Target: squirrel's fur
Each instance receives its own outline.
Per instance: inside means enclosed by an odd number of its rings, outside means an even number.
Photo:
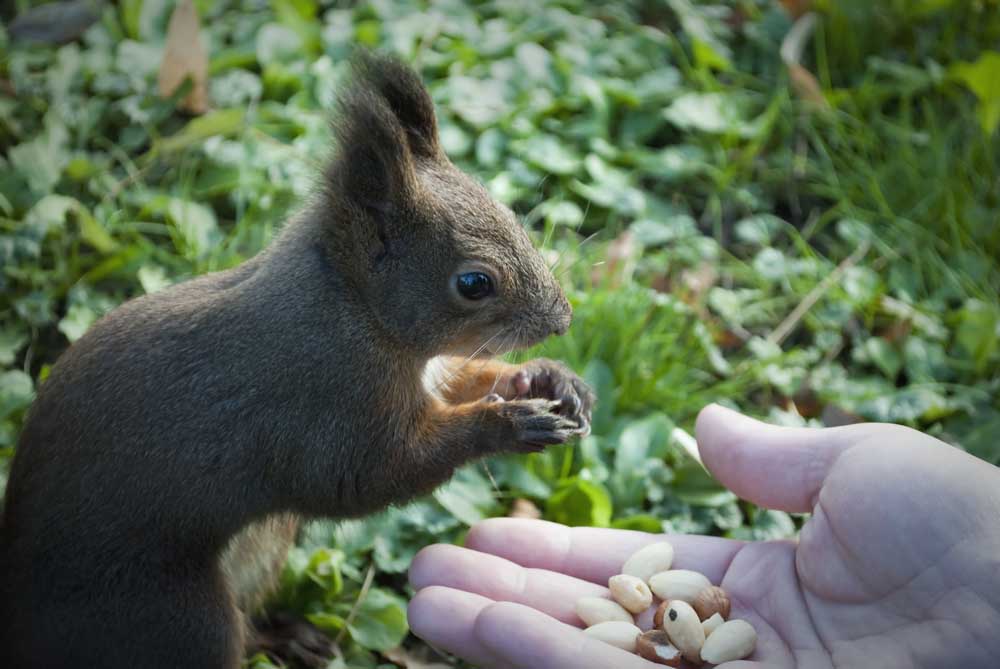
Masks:
[[[57,360],[28,414],[12,464],[0,536],[0,667],[237,668],[245,642],[240,607],[250,608],[280,565],[299,518],[360,516],[429,492],[470,459],[564,441],[585,426],[593,396],[579,378],[555,363],[540,360],[517,368],[480,359],[533,343],[569,327],[571,309],[552,275],[512,213],[451,164],[440,149],[432,102],[416,74],[392,58],[362,56],[338,105],[336,153],[318,194],[265,251],[236,267],[131,300],[101,319]],[[497,292],[488,300],[465,302],[453,291],[453,276],[470,262],[492,274]]]

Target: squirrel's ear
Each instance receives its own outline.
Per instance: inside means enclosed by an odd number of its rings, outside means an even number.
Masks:
[[[333,123],[337,144],[335,157],[327,174],[328,186],[333,188],[339,198],[343,198],[370,212],[381,214],[404,205],[412,193],[416,179],[405,131],[383,97],[368,89],[354,85],[348,88],[339,98],[336,117]]]
[[[437,125],[433,103],[428,92],[418,74],[411,68],[394,57],[373,54],[360,49],[353,57],[353,69],[356,83],[368,87],[382,96],[406,133],[410,149],[415,156],[434,158],[440,154]]]

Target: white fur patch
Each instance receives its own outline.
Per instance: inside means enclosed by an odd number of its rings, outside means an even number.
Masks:
[[[442,399],[442,390],[449,379],[451,375],[448,367],[442,357],[433,357],[427,363],[422,374],[422,382],[426,392],[437,399]]]

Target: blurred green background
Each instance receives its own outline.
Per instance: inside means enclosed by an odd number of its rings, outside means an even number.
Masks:
[[[349,52],[357,44],[395,52],[420,70],[437,103],[442,139],[449,156],[516,211],[550,257],[577,310],[571,333],[515,359],[541,354],[564,359],[590,380],[600,396],[592,435],[573,445],[468,467],[431,497],[364,521],[314,524],[291,557],[275,607],[302,613],[338,641],[331,667],[425,666],[432,653],[406,632],[406,568],[416,549],[435,541],[459,541],[469,524],[513,509],[568,523],[766,539],[794,536],[800,519],[746,505],[718,486],[682,448],[699,407],[715,400],[779,423],[819,425],[866,419],[911,424],[995,463],[1000,461],[1000,161],[1000,4],[999,0],[777,1],[765,0],[588,2],[565,0],[319,2],[312,0],[196,1],[201,27],[172,37],[188,42],[199,32],[205,59],[189,48],[183,65],[165,47],[174,1],[124,0],[116,3],[73,2],[47,18],[38,3],[16,2],[5,10],[0,39],[0,481],[15,447],[20,421],[52,362],[103,313],[130,297],[238,263],[257,252],[310,193],[330,146],[327,121]],[[164,98],[157,84],[160,67],[193,67],[206,72]],[[796,46],[786,39],[798,16],[811,9],[816,20]],[[249,664],[267,668],[273,661],[259,654]]]

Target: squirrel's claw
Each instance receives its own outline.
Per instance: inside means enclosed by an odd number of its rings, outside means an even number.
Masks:
[[[554,411],[573,422],[573,434],[584,436],[590,433],[592,409],[596,398],[588,384],[564,364],[546,359],[538,359],[525,364],[513,377],[513,388],[518,399],[527,398],[543,398],[552,400],[558,403]]]
[[[513,430],[513,437],[519,446],[519,450],[530,452],[541,450],[548,445],[564,443],[577,433],[579,429],[577,423],[557,413],[559,401],[537,399],[520,399],[502,403],[496,405],[498,413],[509,421]]]

